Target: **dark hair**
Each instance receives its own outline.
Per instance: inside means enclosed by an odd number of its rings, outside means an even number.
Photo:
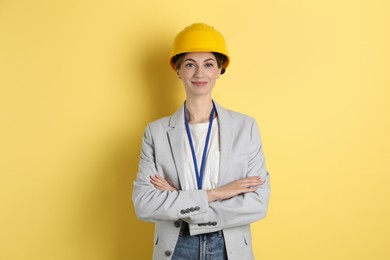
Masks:
[[[222,68],[221,73],[222,74],[224,74],[226,70],[224,67],[228,60],[226,56],[220,53],[216,52],[211,52],[214,56],[216,60],[218,67],[218,68]],[[179,54],[178,54],[171,59],[171,61],[175,66],[176,69],[180,69],[184,56],[187,53],[181,53]]]

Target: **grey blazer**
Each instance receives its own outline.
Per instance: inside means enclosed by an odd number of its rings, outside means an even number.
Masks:
[[[215,102],[220,132],[220,167],[218,186],[222,186],[235,180],[249,176],[259,176],[266,181],[257,191],[236,196],[230,199],[208,203],[206,190],[191,190],[181,191],[181,182],[184,177],[183,163],[185,159],[183,148],[188,142],[184,122],[184,110],[183,105],[173,116],[162,118],[149,124],[146,128],[143,136],[141,157],[137,177],[134,182],[133,201],[138,218],[145,221],[155,222],[154,247],[153,260],[166,260],[171,259],[183,221],[188,222],[191,235],[200,234],[223,230],[227,252],[229,260],[247,260],[254,259],[251,240],[250,224],[266,216],[270,194],[270,184],[269,175],[266,169],[260,136],[256,121],[252,118],[242,114],[225,109]],[[154,188],[150,181],[150,175],[159,174],[175,187],[178,191],[161,191]]]

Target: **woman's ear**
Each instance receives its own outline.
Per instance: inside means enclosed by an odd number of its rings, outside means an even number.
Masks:
[[[181,78],[181,77],[179,73],[179,70],[176,70],[177,75],[180,80]]]
[[[220,68],[219,69],[219,73],[217,77],[218,78],[224,73],[224,69]]]

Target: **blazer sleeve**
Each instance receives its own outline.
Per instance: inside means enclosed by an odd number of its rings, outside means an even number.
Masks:
[[[136,180],[134,182],[133,193],[132,197],[136,214],[138,218],[145,221],[152,222],[167,220],[176,220],[182,218],[188,218],[200,214],[199,219],[203,219],[205,213],[209,210],[208,206],[207,192],[203,190],[173,191],[161,191],[155,188],[150,182],[150,175],[158,174],[155,162],[155,151],[152,133],[149,125],[145,130],[142,142],[142,148],[140,162]]]
[[[210,203],[207,212],[203,214],[192,216],[185,220],[190,224],[191,235],[193,235],[216,231],[227,228],[249,224],[261,219],[265,217],[267,213],[268,205],[270,194],[270,179],[269,174],[266,169],[264,155],[262,149],[262,143],[258,127],[256,122],[254,119],[251,127],[250,148],[250,155],[248,163],[248,167],[247,176],[260,176],[265,182],[254,192],[241,194],[226,200],[217,201]],[[207,219],[207,223],[202,223],[202,219]]]

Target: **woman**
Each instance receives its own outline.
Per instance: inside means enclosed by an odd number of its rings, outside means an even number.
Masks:
[[[254,119],[245,115],[222,108],[212,98],[212,91],[219,76],[224,73],[230,61],[223,36],[212,27],[205,24],[194,24],[187,27],[176,36],[170,61],[178,76],[182,80],[186,94],[186,100],[182,107],[174,114],[151,123],[147,126],[143,137],[141,158],[137,178],[134,183],[133,200],[137,216],[144,221],[155,222],[154,250],[153,259],[214,259],[245,260],[254,259],[251,242],[250,224],[265,217],[267,210],[270,193],[269,176],[266,169],[258,127]]]

